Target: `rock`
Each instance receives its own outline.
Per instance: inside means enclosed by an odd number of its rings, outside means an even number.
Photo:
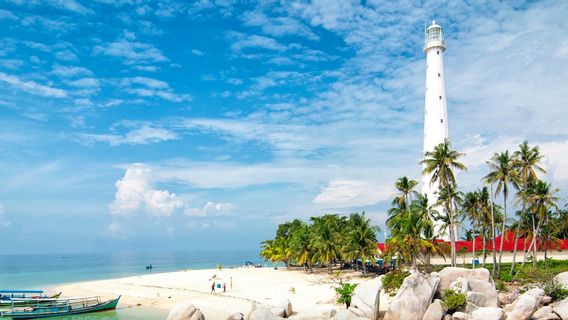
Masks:
[[[481,307],[474,311],[471,316],[472,316],[471,320],[501,320],[503,319],[505,315],[502,309],[501,308],[493,307]]]
[[[471,320],[470,315],[467,314],[462,312],[455,312],[452,316],[452,320]]]
[[[337,313],[336,309],[332,308],[330,309],[328,309],[323,312],[322,312],[321,316],[326,319],[334,318]]]
[[[518,298],[519,294],[518,290],[513,290],[515,291],[503,293],[499,293],[498,296],[499,305],[503,306],[504,305],[510,304],[512,303]]]
[[[557,274],[554,278],[554,279],[557,283],[563,285],[567,290],[568,288],[568,271]]]
[[[271,311],[271,310],[263,306],[253,303],[250,311],[246,318],[246,320],[276,320],[277,318]]]
[[[535,312],[531,318],[531,320],[560,320],[561,318],[554,312],[553,308],[549,306],[544,306],[546,307],[542,307]]]
[[[430,305],[424,314],[422,318],[422,320],[441,320],[443,319],[445,314],[446,314],[446,310],[441,300],[437,299],[436,298],[432,304],[430,304]]]
[[[440,278],[437,273],[425,274],[416,272],[405,278],[395,297],[393,298],[383,320],[394,320],[421,319],[431,303],[440,281]]]
[[[356,308],[351,308],[351,307],[348,309],[342,309],[336,313],[335,317],[332,319],[339,320],[366,320],[366,318],[362,317],[359,316],[362,314],[354,313],[355,312],[362,312]]]
[[[465,310],[465,314],[466,313],[470,315],[476,310],[480,308],[479,306],[475,304],[470,302],[466,302]]]
[[[452,315],[446,314],[443,319],[444,320],[452,320]]]
[[[552,297],[548,296],[544,296],[541,301],[541,304],[544,305],[548,305],[553,301]]]
[[[168,314],[167,320],[205,320],[203,313],[192,304],[189,302],[184,302],[173,307]]]
[[[562,320],[568,320],[568,298],[567,298],[555,304],[553,308],[554,312],[559,315]]]
[[[286,299],[277,304],[277,307],[280,307],[284,309],[285,311],[284,316],[281,316],[286,318],[292,315],[293,314],[293,310],[291,302],[287,299]]]
[[[468,282],[474,279],[479,280],[483,282],[488,282],[494,284],[492,279],[488,270],[484,268],[472,269],[453,267],[446,267],[439,272],[440,280],[440,284],[438,288],[438,294],[442,294],[445,289],[449,289],[452,282],[456,281],[460,277],[466,278]]]
[[[475,304],[479,307],[498,307],[499,297],[493,281],[488,270],[484,268],[475,269],[471,269],[451,267],[447,267],[440,271],[440,284],[437,290],[437,295],[442,296],[444,290],[449,289],[457,289],[458,285],[461,289],[460,292],[473,292],[482,295],[484,298],[483,302],[477,301],[482,304]]]
[[[286,310],[284,308],[280,307],[274,307],[269,310],[277,317],[280,317],[285,318],[286,316]]]
[[[466,301],[475,305],[479,307],[480,306],[485,306],[486,304],[486,296],[481,293],[477,292],[467,292],[466,295]]]
[[[530,319],[537,309],[541,306],[541,302],[544,296],[544,291],[541,289],[531,289],[524,293],[511,304],[506,306],[504,309],[507,315],[507,320],[526,320]]]
[[[382,276],[374,279],[368,280],[357,285],[357,287],[355,288],[350,307],[353,307],[359,309],[363,312],[363,316],[369,319],[373,320],[377,320],[379,315],[378,311],[379,309],[380,298],[380,294],[382,287]]]
[[[470,289],[469,284],[467,279],[463,277],[458,277],[457,279],[450,284],[450,289],[451,289],[459,293],[465,293],[469,291],[470,291]]]
[[[233,314],[226,318],[226,320],[244,320],[244,314],[240,313],[236,313],[234,314]]]

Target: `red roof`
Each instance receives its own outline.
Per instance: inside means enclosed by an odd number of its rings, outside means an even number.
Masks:
[[[468,253],[473,251],[473,244],[475,240],[476,251],[482,250],[483,244],[481,237],[477,237],[472,241],[456,241],[456,251],[458,251],[465,247]],[[504,234],[506,235],[503,245],[503,251],[514,251],[515,236],[513,232],[508,231]],[[517,242],[517,251],[526,251],[531,243],[531,239],[519,238]],[[568,238],[563,240],[559,240],[558,246],[555,248],[549,248],[552,250],[568,250]],[[493,250],[493,244],[491,239],[487,239],[486,242],[486,246],[485,246],[487,250]],[[500,247],[501,238],[500,234],[495,240],[495,244],[498,251]],[[378,243],[377,248],[382,251],[386,250],[385,249],[385,243]],[[544,249],[540,241],[537,241],[537,248],[540,250]],[[446,242],[443,240],[436,240],[439,242]]]

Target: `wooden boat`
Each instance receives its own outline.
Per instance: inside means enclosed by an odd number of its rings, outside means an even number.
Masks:
[[[103,301],[98,297],[71,298],[67,299],[13,299],[14,305],[7,311],[0,312],[0,317],[10,317],[13,319],[30,319],[43,318],[72,315],[102,311],[115,309],[119,301],[121,296],[115,299]],[[34,305],[28,305],[24,307],[20,307],[15,303],[22,300],[26,300]]]
[[[61,296],[62,292],[50,295],[46,295],[42,290],[4,290],[0,292],[0,308],[17,304],[18,306],[34,304],[41,299],[57,299]]]

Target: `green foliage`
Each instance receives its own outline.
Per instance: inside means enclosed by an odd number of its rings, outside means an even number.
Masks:
[[[443,293],[443,298],[445,307],[448,309],[448,313],[452,313],[463,308],[466,304],[466,296],[464,293],[460,293],[454,290],[449,289],[445,289]]]
[[[513,277],[508,273],[501,273],[500,280],[504,281],[505,282],[511,282],[513,281]]]
[[[339,287],[335,288],[336,292],[340,295],[337,301],[339,303],[345,303],[347,308],[349,307],[354,290],[358,284],[342,283]]]
[[[568,297],[568,288],[567,288],[553,279],[553,280],[545,284],[542,288],[545,292],[545,294],[551,297],[556,301],[559,301],[564,299]]]
[[[502,279],[500,280],[498,280],[495,284],[496,290],[501,291],[505,291],[507,290],[507,286],[504,280]]]
[[[387,273],[382,278],[382,288],[391,296],[395,294],[402,284],[403,280],[411,273],[407,271],[402,271],[397,269]]]
[[[223,269],[223,265],[221,264],[217,264],[216,267],[218,270],[222,270]]]

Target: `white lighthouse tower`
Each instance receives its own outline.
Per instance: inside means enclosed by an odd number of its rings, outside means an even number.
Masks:
[[[442,32],[442,28],[433,21],[431,25],[425,30],[425,39],[424,52],[426,55],[426,76],[425,99],[424,130],[424,152],[431,151],[439,144],[449,137],[447,114],[445,86],[444,79],[443,54],[446,48]],[[437,199],[438,183],[431,184],[431,175],[424,175],[422,178],[422,193],[427,195],[430,204],[436,203]],[[436,225],[436,231],[439,231],[439,225]]]

